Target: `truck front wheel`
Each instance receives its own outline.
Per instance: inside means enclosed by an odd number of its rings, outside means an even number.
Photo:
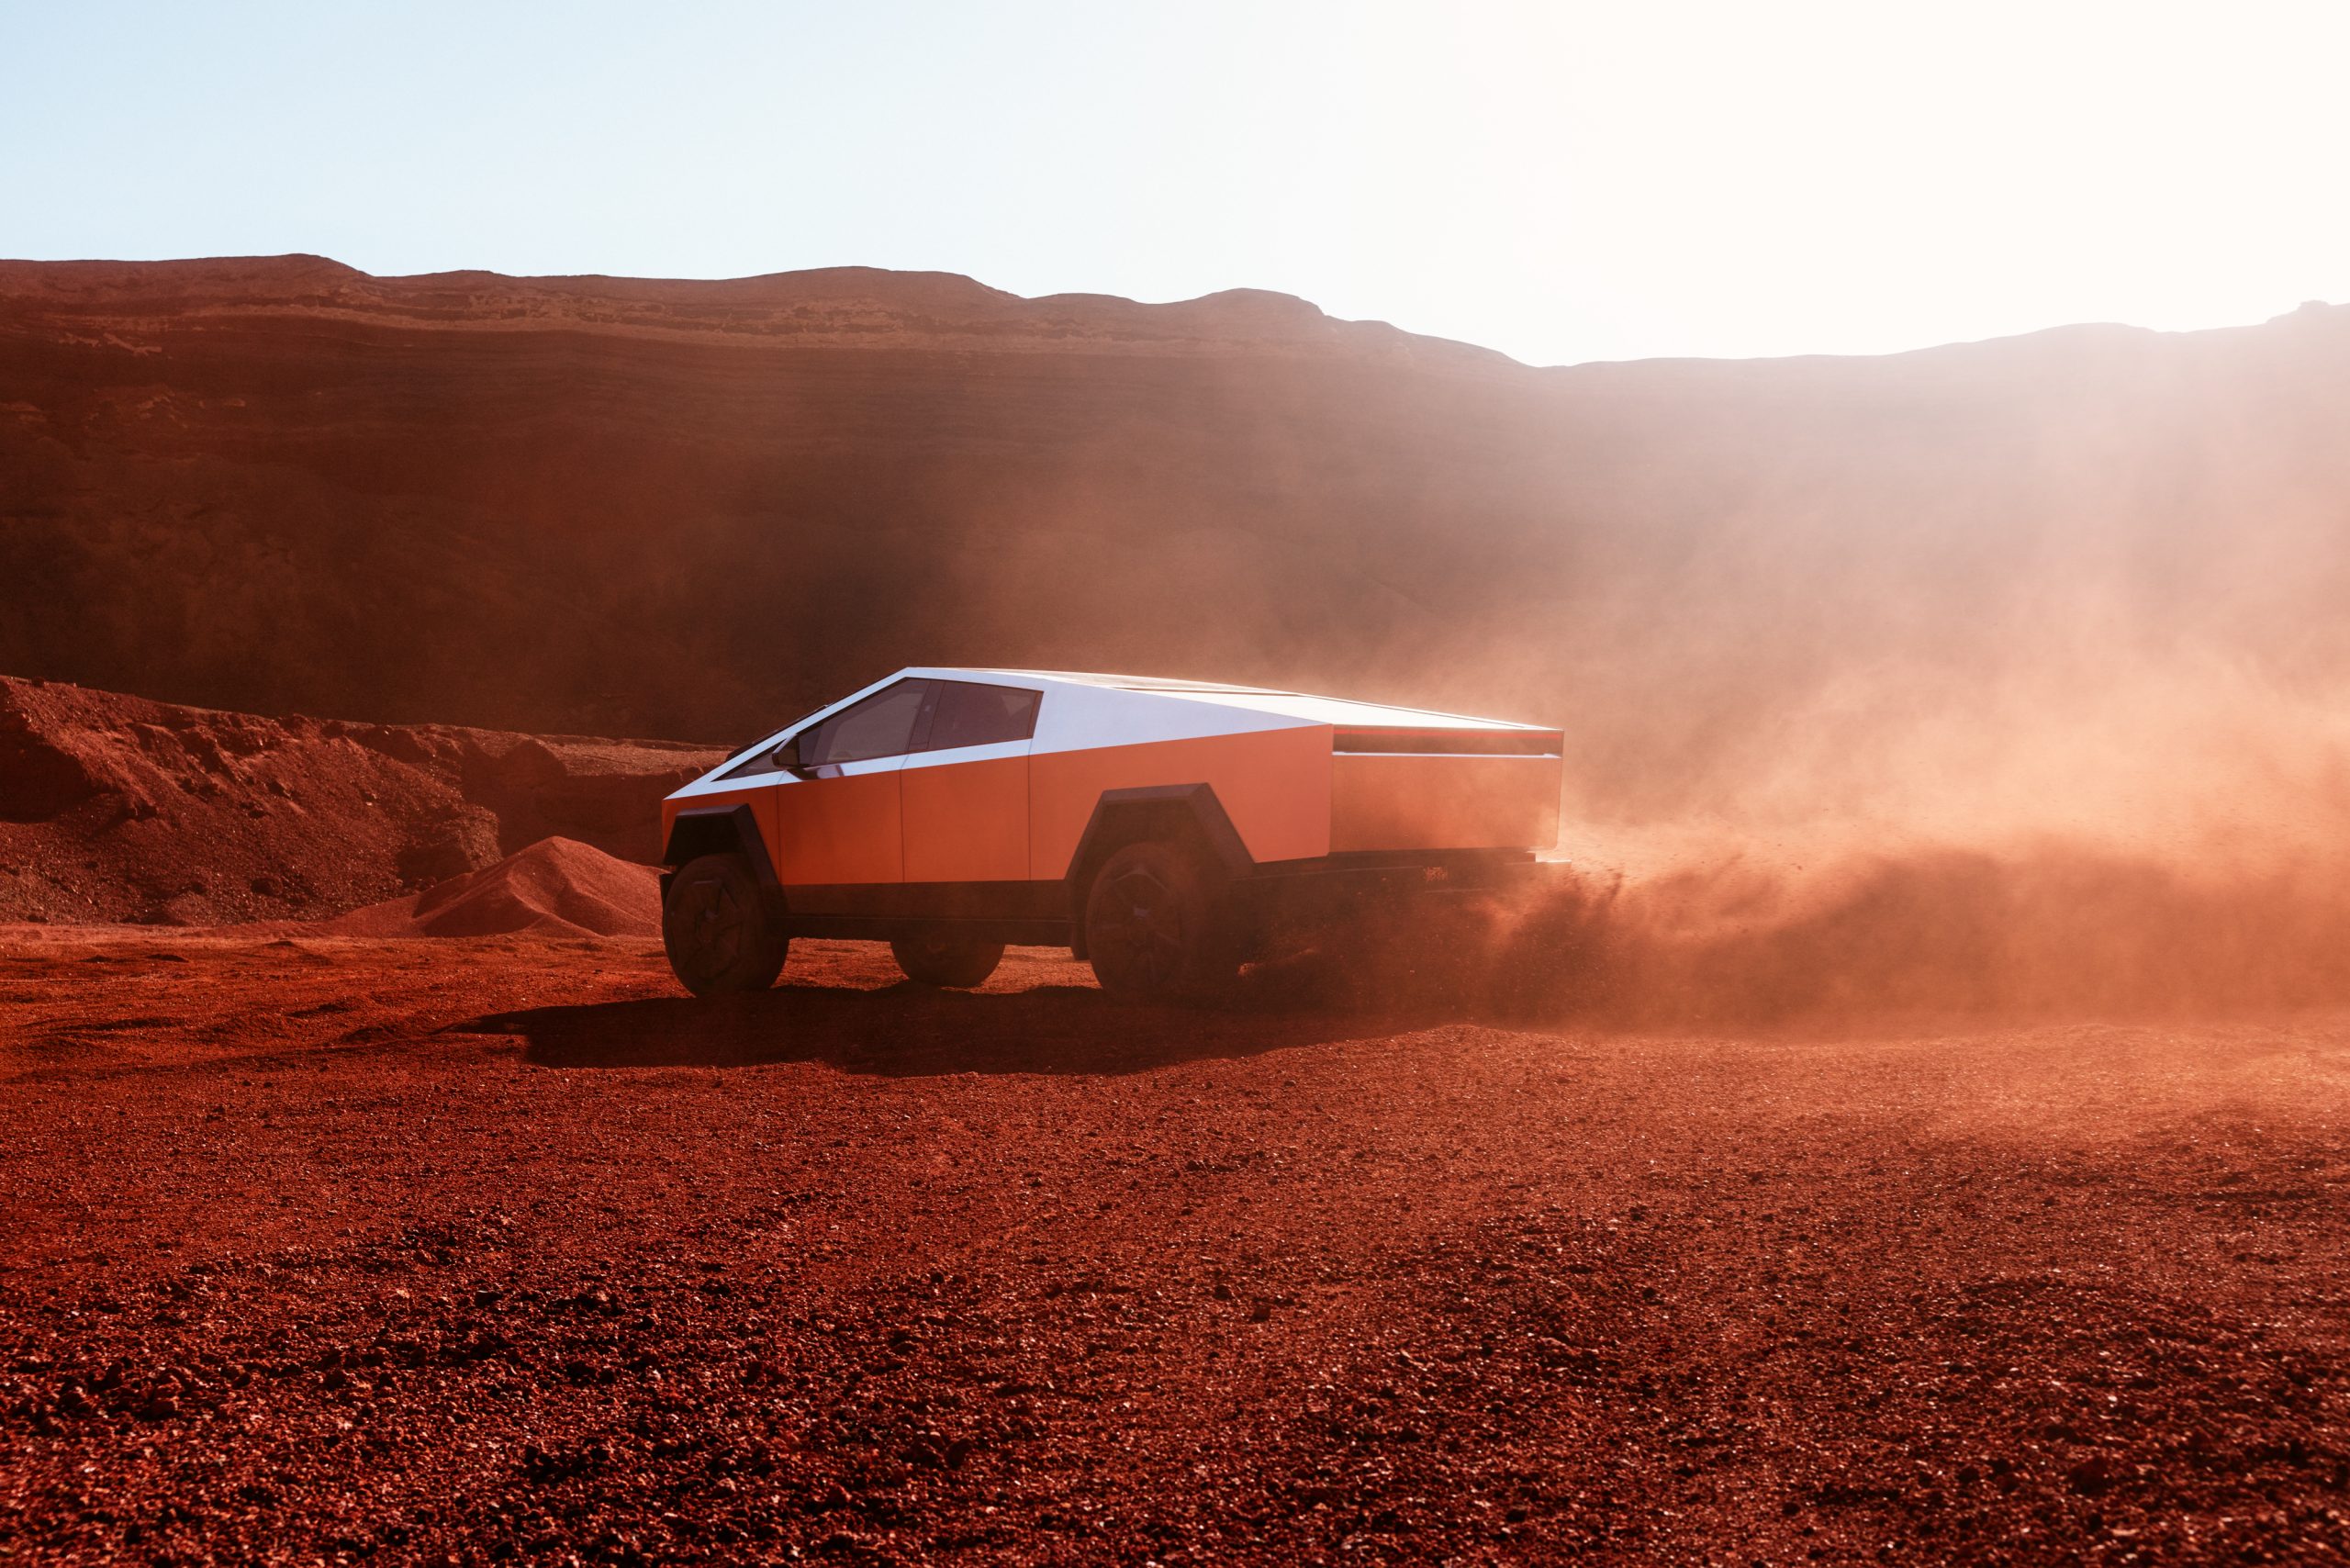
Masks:
[[[665,948],[675,976],[696,996],[761,991],[772,987],[788,957],[789,937],[777,929],[751,866],[737,853],[702,855],[687,863],[672,879],[662,913]]]
[[[1113,852],[1091,884],[1083,912],[1088,956],[1102,990],[1121,998],[1155,1002],[1204,1000],[1231,981],[1238,967],[1238,951],[1218,910],[1215,887],[1192,857],[1163,842],[1143,840]]]

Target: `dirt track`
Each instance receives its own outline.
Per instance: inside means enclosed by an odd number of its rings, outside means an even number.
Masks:
[[[21,930],[0,943],[0,1117],[7,1129],[0,1305],[0,1556],[29,1561],[448,1560],[1247,1562],[2336,1562],[2350,1545],[2348,1020],[2333,1015],[2199,1026],[2087,1025],[1709,1039],[1537,1033],[1443,1013],[1383,1020],[1247,1002],[1209,1016],[1116,1010],[1064,961],[1015,960],[975,997],[901,989],[877,952],[811,945],[772,997],[717,1013],[675,996],[651,945],[493,939],[437,944]]]

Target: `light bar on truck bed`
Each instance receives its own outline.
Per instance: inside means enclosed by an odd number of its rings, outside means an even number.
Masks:
[[[1561,731],[1524,729],[1482,730],[1461,728],[1384,729],[1338,729],[1334,732],[1333,751],[1342,755],[1512,756],[1553,757],[1561,756],[1563,737]]]

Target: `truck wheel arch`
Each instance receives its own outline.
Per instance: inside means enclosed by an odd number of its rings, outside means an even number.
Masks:
[[[662,893],[666,903],[668,884],[677,868],[704,854],[735,853],[748,861],[763,892],[779,899],[782,889],[752,808],[747,802],[682,810],[675,817],[663,853]]]
[[[1241,880],[1252,873],[1256,865],[1210,784],[1199,783],[1106,790],[1098,799],[1067,870],[1074,957],[1084,959],[1084,909],[1091,879],[1112,855],[1128,844],[1147,840],[1165,842],[1185,849],[1228,880]]]

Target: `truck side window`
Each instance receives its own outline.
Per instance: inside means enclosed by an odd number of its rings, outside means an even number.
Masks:
[[[1033,738],[1041,694],[1035,690],[960,681],[941,681],[939,697],[922,750],[934,751],[1021,741]]]
[[[901,755],[910,749],[914,727],[933,683],[924,679],[903,680],[833,716],[803,736],[800,745],[800,764],[809,767],[854,762]]]

